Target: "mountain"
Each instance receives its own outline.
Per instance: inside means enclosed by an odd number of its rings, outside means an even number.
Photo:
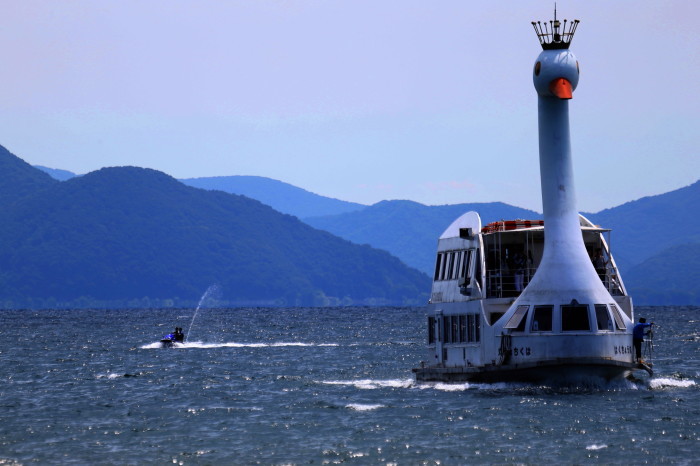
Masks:
[[[309,226],[292,216],[282,214],[255,200],[218,191],[207,191],[187,186],[164,174],[153,170],[131,167],[107,168],[62,182],[55,182],[44,173],[30,167],[52,184],[49,188],[37,190],[18,200],[4,212],[3,227],[0,231],[0,302],[6,307],[28,306],[32,307],[82,303],[87,305],[124,304],[138,298],[140,303],[193,302],[213,283],[219,283],[228,304],[326,305],[331,304],[420,304],[426,300],[430,281],[424,274],[409,268],[387,252],[354,244]],[[2,186],[12,184],[4,172],[0,177]]]
[[[502,219],[524,218],[529,219],[539,219],[542,215],[533,211],[511,206],[500,202],[460,204],[454,205],[428,206],[411,201],[383,201],[359,211],[332,216],[314,217],[304,219],[308,224],[359,244],[368,244],[374,247],[388,251],[401,259],[408,265],[422,271],[431,276],[434,268],[436,247],[438,238],[449,225],[462,214],[471,210],[479,212],[483,224]]]
[[[611,229],[611,247],[628,289],[638,304],[700,304],[700,281],[686,277],[697,277],[700,260],[694,253],[700,241],[700,220],[694,215],[700,202],[700,180],[692,185],[667,193],[643,198],[592,214],[583,214],[594,223]],[[466,204],[446,206],[427,206],[408,201],[384,201],[357,212],[332,216],[306,218],[309,224],[357,243],[366,244],[389,251],[409,265],[430,275],[433,269],[435,252],[438,237],[451,222],[464,212],[474,210],[480,213],[483,225],[495,220],[522,218],[541,218],[541,214],[499,203],[483,204]],[[658,267],[662,261],[665,267]]]
[[[635,302],[650,305],[677,305],[696,304],[700,303],[700,243],[690,243],[670,247],[634,266],[624,276],[625,283]]]
[[[34,167],[48,174],[53,178],[59,181],[65,181],[72,178],[78,176],[74,173],[66,170],[51,168],[39,165],[34,165]]]
[[[131,258],[121,269],[138,274],[143,267],[146,282],[159,274],[178,276],[179,289],[162,277],[152,283],[167,282],[162,289],[177,290],[177,296],[192,299],[215,278],[203,267],[186,265],[201,262],[211,263],[218,277],[225,265],[209,257],[219,250],[238,254],[251,275],[246,289],[230,301],[247,302],[307,303],[373,302],[414,302],[411,297],[429,290],[427,283],[401,295],[381,292],[359,274],[342,275],[302,260],[302,250],[308,259],[320,254],[327,259],[335,253],[313,251],[306,243],[326,244],[327,238],[314,236],[295,223],[292,244],[280,251],[279,237],[289,237],[277,226],[270,227],[278,236],[270,235],[262,224],[254,231],[226,221],[224,226],[206,221],[201,215],[230,216],[238,207],[220,207],[219,202],[253,203],[258,206],[252,217],[269,218],[260,209],[265,207],[246,197],[232,195],[205,202],[198,195],[184,194],[173,187],[173,179],[159,172],[147,171],[137,192],[128,177],[118,184],[110,181],[123,169],[137,178],[135,168],[111,169],[90,174],[88,180],[97,175],[103,188],[91,187],[76,178],[61,184],[0,147],[0,212],[9,219],[0,237],[0,306],[7,290],[17,286],[13,273],[26,277],[38,272],[47,283],[55,279],[41,274],[48,262],[37,262],[39,253],[68,264],[82,261],[82,269],[89,267],[80,248],[92,248],[91,257],[121,263],[120,253]],[[370,246],[389,251],[408,265],[431,275],[437,238],[452,221],[470,209],[480,213],[483,223],[510,218],[541,218],[541,214],[500,203],[479,203],[428,207],[411,201],[384,201],[369,207],[319,196],[281,182],[261,177],[219,177],[181,180],[210,190],[237,191],[302,218],[310,225],[364,246],[363,255]],[[595,223],[613,229],[611,247],[628,289],[638,304],[700,304],[697,248],[700,243],[700,226],[694,214],[700,201],[700,181],[675,191],[632,201],[597,213],[583,214]],[[256,261],[247,250],[257,248],[276,273],[286,272],[276,262],[285,260],[291,275],[308,277],[298,282],[297,294],[279,285],[260,285],[271,278],[255,268]],[[326,272],[340,280],[360,280],[352,293],[321,278]],[[331,246],[349,259],[339,267],[357,271],[349,256],[360,252],[344,253],[349,244]],[[107,197],[121,201],[92,207],[88,201],[97,202],[99,189],[107,189]],[[70,231],[69,225],[79,225],[81,230],[102,229],[83,238]],[[179,269],[189,267],[201,274],[202,280],[185,277]],[[170,259],[157,243],[162,242],[175,250],[176,258]],[[99,255],[96,251],[106,248],[99,238],[119,246]],[[154,296],[145,285],[133,296]],[[80,191],[66,204],[67,187]],[[407,272],[394,264],[391,272],[406,277]],[[282,216],[277,212],[268,221],[275,226]],[[248,236],[260,237],[261,242],[246,243]],[[149,180],[159,188],[154,191],[146,189]],[[150,270],[160,261],[165,271]],[[376,291],[357,293],[365,285]],[[13,296],[32,296],[13,289]],[[208,192],[209,196],[227,196],[223,192]],[[107,296],[91,289],[89,296]],[[82,272],[80,280],[89,282],[91,278]],[[195,227],[184,218],[198,219]],[[75,209],[86,209],[83,219]],[[67,220],[55,212],[70,213]],[[126,279],[123,286],[137,286]],[[162,178],[169,180],[167,190]]]
[[[45,173],[36,169],[18,157],[11,153],[4,147],[0,145],[0,176],[3,182],[0,185],[0,209],[6,209],[20,199],[26,196],[55,186],[58,182]]]
[[[365,205],[335,199],[318,195],[286,183],[273,179],[255,176],[223,176],[219,177],[212,177],[181,179],[180,181],[188,185],[202,189],[223,191],[229,193],[243,195],[257,200],[274,208],[275,210],[302,218],[312,216],[339,214],[364,209]]]
[[[656,255],[670,247],[682,244],[700,243],[700,218],[692,212],[697,212],[700,201],[700,180],[689,186],[663,194],[646,197],[594,214],[587,214],[588,218],[595,223],[613,230],[611,240],[614,256],[623,273],[632,267]]]

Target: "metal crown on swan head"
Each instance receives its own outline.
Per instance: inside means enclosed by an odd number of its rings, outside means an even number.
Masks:
[[[554,19],[544,23],[537,21],[533,21],[532,24],[535,30],[543,50],[551,50],[568,49],[578,25],[579,20],[573,20],[568,23],[568,30],[567,27],[567,21],[565,18],[562,24],[556,17],[556,5],[555,3],[554,15]]]

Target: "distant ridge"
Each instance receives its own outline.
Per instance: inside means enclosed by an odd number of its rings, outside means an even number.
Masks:
[[[39,165],[34,165],[34,167],[48,174],[53,178],[59,181],[65,181],[74,177],[77,176],[76,174],[67,170],[51,168]]]
[[[700,250],[700,242],[676,245],[665,249],[632,268],[623,277],[629,293],[637,303],[642,303],[648,305],[677,305],[700,304]]]
[[[515,218],[540,219],[542,215],[533,211],[508,205],[500,202],[463,204],[436,206],[427,206],[416,202],[403,200],[381,201],[360,211],[332,216],[316,217],[303,219],[309,224],[359,244],[367,244],[388,251],[401,259],[408,265],[431,275],[434,267],[435,253],[438,237],[455,219],[464,213],[473,210],[479,212],[484,225],[495,220]]]
[[[697,214],[700,204],[700,180],[690,185],[667,193],[645,197],[590,215],[589,219],[595,223],[612,229],[612,240],[615,256],[623,272],[670,247],[681,244],[700,243],[700,218]]]
[[[612,229],[612,248],[626,284],[637,304],[700,304],[700,258],[698,250],[700,243],[700,221],[694,214],[700,201],[700,181],[667,193],[646,197],[595,213],[584,213],[594,223]],[[330,232],[358,244],[363,244],[389,251],[408,265],[430,274],[433,266],[437,238],[452,221],[466,211],[474,210],[480,213],[483,223],[507,218],[542,218],[539,213],[501,203],[478,203],[440,206],[427,206],[411,201],[383,201],[369,207],[319,196],[279,181],[261,177],[249,177],[253,188],[248,189],[246,196],[252,198],[270,196],[267,203],[280,211],[286,210],[313,226]],[[39,228],[34,232],[23,228],[22,223],[36,215],[17,208],[16,203],[37,197],[47,198],[55,194],[42,194],[46,189],[53,193],[55,186],[78,181],[72,180],[60,183],[29,165],[0,146],[0,209],[11,214],[0,241],[0,308],[6,298],[2,293],[2,287],[13,272],[4,261],[25,247],[40,252],[47,237],[52,247],[61,249],[63,245],[51,242],[55,235],[64,235],[60,219],[55,219],[59,224]],[[304,302],[345,304],[351,301],[312,287],[303,287]],[[226,180],[238,177],[218,177],[207,179],[188,179],[182,181],[201,180],[211,190],[224,190]],[[334,201],[326,212],[337,212],[338,208],[352,210],[317,216],[318,198]],[[27,244],[7,243],[3,240],[16,229],[27,235]],[[286,208],[280,199],[295,191],[310,196],[308,204],[301,195]],[[428,292],[429,280],[423,275],[428,284],[418,288],[417,293]],[[165,210],[182,211],[182,205],[164,207]],[[261,304],[286,301],[264,299],[256,301]],[[217,178],[225,183],[221,185],[206,183]],[[76,244],[74,255],[80,256],[80,245]],[[354,268],[354,261],[344,263],[344,267]],[[275,191],[274,185],[292,189]],[[207,258],[209,253],[202,251],[202,257]],[[210,251],[217,251],[218,247],[209,247]],[[31,270],[27,264],[22,270]],[[50,247],[43,252],[52,253]]]
[[[300,218],[319,215],[331,215],[360,210],[367,206],[361,204],[339,200],[315,194],[284,182],[268,178],[255,176],[227,176],[181,179],[180,181],[190,186],[210,190],[218,190],[234,194],[244,195],[268,205],[281,212],[296,216]]]
[[[34,168],[32,166],[10,152],[5,147],[0,146],[0,193],[0,209],[6,208],[22,198],[39,192],[52,187],[58,182],[47,174]]]
[[[695,214],[700,204],[700,181],[688,186],[667,193],[646,197],[595,213],[583,214],[596,224],[612,229],[611,238],[612,251],[623,276],[623,280],[638,304],[700,304],[700,257],[696,248],[700,243],[700,218]],[[447,226],[463,213],[473,210],[480,214],[483,224],[502,219],[529,218],[541,218],[541,214],[500,203],[481,203],[439,206],[427,206],[410,201],[383,201],[358,212],[305,219],[309,224],[360,244],[367,244],[389,251],[409,265],[430,275],[434,266],[437,239]]]
[[[427,298],[430,279],[384,251],[357,245],[306,225],[293,216],[282,214],[255,200],[218,191],[207,191],[187,186],[158,171],[134,167],[106,168],[61,182],[5,153],[0,153],[0,167],[9,167],[0,173],[0,186],[14,194],[21,186],[31,186],[3,210],[3,227],[0,231],[0,307],[140,307],[192,305],[211,284],[218,283],[223,293],[222,302],[227,305],[267,305],[310,306],[364,304],[422,304]]]

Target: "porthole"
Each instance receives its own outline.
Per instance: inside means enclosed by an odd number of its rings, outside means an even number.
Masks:
[[[534,71],[535,75],[535,76],[539,76],[541,68],[541,62],[539,61],[537,62],[536,63]]]

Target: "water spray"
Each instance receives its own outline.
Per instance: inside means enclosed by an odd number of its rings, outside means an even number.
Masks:
[[[202,296],[199,301],[192,319],[187,333],[183,342],[188,340],[189,336],[190,336],[192,327],[199,310],[202,305],[206,300],[208,298],[219,290],[219,286],[216,284],[212,284],[208,288]]]

